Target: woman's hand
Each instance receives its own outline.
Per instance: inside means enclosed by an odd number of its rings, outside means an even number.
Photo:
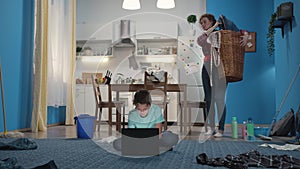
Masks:
[[[244,46],[242,47],[246,46],[247,43],[249,38],[249,33],[246,31],[244,31],[242,37],[241,35],[242,40],[240,42],[240,46]]]

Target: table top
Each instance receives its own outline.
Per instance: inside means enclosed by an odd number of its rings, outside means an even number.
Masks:
[[[110,84],[109,87],[111,91],[124,92],[133,92],[144,88],[145,87],[144,84]],[[167,84],[167,92],[181,92],[186,91],[187,84]],[[148,89],[151,90],[151,85],[149,85]]]

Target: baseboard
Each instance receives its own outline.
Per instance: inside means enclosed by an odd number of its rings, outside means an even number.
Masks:
[[[255,124],[255,127],[270,127],[270,124]],[[225,124],[225,127],[231,127],[231,124]],[[238,124],[238,127],[242,127],[244,125],[242,124]],[[218,124],[215,125],[218,126]]]
[[[12,130],[6,132],[30,132],[31,130],[31,128],[24,128],[22,129]],[[66,123],[62,122],[60,123],[50,124],[46,126],[48,127],[52,127],[62,125],[66,125],[64,124]]]

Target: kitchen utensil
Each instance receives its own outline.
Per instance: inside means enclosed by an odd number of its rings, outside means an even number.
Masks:
[[[106,78],[105,84],[110,84],[112,73],[108,70],[106,71],[105,80]]]

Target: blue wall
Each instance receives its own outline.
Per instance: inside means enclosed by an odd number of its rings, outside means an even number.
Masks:
[[[30,127],[32,104],[32,73],[33,27],[33,20],[34,16],[33,11],[33,0],[28,0],[24,1],[20,0],[2,0],[0,8],[0,19],[1,23],[0,30],[0,55],[2,63],[3,84],[4,88],[5,105],[7,124],[7,129],[12,130]],[[3,131],[3,126],[2,105],[1,103],[0,127],[0,131]]]
[[[62,106],[56,107],[48,106],[47,111],[47,124],[51,124],[64,123],[66,118],[66,106]]]
[[[275,86],[276,86],[275,90],[276,94],[276,104],[278,108],[279,108],[289,86],[291,81],[300,65],[300,50],[299,46],[300,32],[299,26],[300,20],[300,4],[299,0],[292,0],[288,1],[284,0],[275,0],[274,9],[275,13],[277,6],[284,2],[293,2],[294,8],[294,19],[292,25],[292,33],[290,30],[289,24],[285,25],[284,30],[284,38],[282,38],[281,31],[280,29],[276,29],[275,44],[275,63],[276,71],[275,69],[276,81]],[[299,73],[283,105],[278,117],[281,117],[284,113],[288,111],[292,108],[296,111],[300,103],[300,75]]]
[[[231,0],[220,1],[218,0],[207,0],[207,13],[211,13],[218,17],[221,13],[230,19],[241,29],[245,29],[251,32],[256,32],[256,52],[250,53],[245,53],[244,72],[244,78],[242,81],[229,84],[227,92],[227,114],[226,123],[231,123],[231,116],[237,116],[239,123],[251,116],[256,124],[266,124],[270,123],[275,112],[275,78],[274,57],[268,57],[266,45],[266,36],[270,17],[273,12],[273,0],[253,0],[249,1]]]

